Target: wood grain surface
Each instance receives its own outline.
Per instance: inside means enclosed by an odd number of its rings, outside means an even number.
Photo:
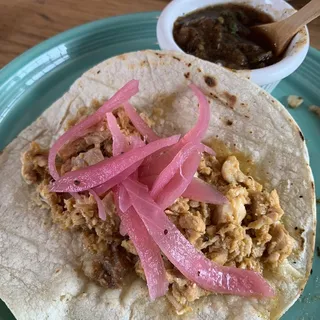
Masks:
[[[0,0],[0,68],[25,51],[44,40],[70,28],[91,21],[111,16],[138,12],[160,10],[166,6],[169,0]],[[311,45],[320,49],[320,20],[319,18],[309,24],[309,28],[311,36]],[[289,2],[298,9],[306,4],[309,0],[293,0]]]

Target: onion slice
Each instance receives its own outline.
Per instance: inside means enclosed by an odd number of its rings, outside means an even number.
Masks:
[[[97,203],[98,209],[98,214],[101,220],[102,219],[104,222],[106,219],[106,212],[105,207],[102,201],[99,196],[98,196],[94,190],[90,189],[89,192],[93,196]]]
[[[144,146],[145,144],[139,137],[133,136],[129,136],[127,144],[126,138],[119,128],[115,122],[109,128],[110,131],[113,138],[113,154],[116,155],[129,150]],[[92,189],[99,195],[101,195],[109,190],[134,173],[138,168],[141,164],[143,160],[137,162],[106,182]],[[112,115],[115,121],[117,119]],[[113,118],[109,116],[110,119]]]
[[[214,150],[208,146],[207,145],[203,145],[204,147],[204,151],[209,154],[215,156],[216,154]]]
[[[121,183],[120,185],[119,183],[118,190],[119,188],[118,197],[119,208],[122,212],[126,212],[131,206],[131,201],[128,194],[126,190]]]
[[[181,196],[186,189],[190,183],[198,167],[201,158],[201,154],[197,151],[193,151],[186,161],[185,161],[171,180],[161,191],[155,199],[155,201],[163,210],[167,208],[172,205],[175,201],[177,199]]]
[[[119,192],[115,189],[115,201],[118,213],[121,219],[122,228],[122,232],[126,232],[128,234],[136,249],[140,259],[146,278],[150,297],[153,300],[164,295],[168,289],[168,282],[166,278],[166,272],[160,250],[149,234],[140,217],[132,207],[128,210],[124,212],[120,210],[118,200]]]
[[[117,123],[117,121],[114,115],[111,112],[106,114],[109,129],[112,135],[113,142],[112,143],[113,152],[113,156],[116,156],[120,154],[126,150],[128,146],[127,141],[125,137],[121,131]]]
[[[199,178],[193,177],[190,183],[182,194],[181,196],[192,200],[207,203],[221,205],[227,203],[228,199],[219,191],[212,185],[207,183]],[[154,184],[158,177],[157,175],[155,176],[143,177],[138,180],[147,186],[152,189]]]
[[[129,194],[133,206],[145,225],[150,235],[173,265],[188,279],[194,282],[204,289],[210,291],[218,293],[239,295],[240,296],[257,296],[270,297],[274,296],[274,292],[270,285],[266,282],[260,274],[249,270],[245,270],[233,267],[227,267],[221,266],[209,260],[188,241],[168,218],[163,211],[143,188],[140,183],[127,179],[123,183]]]
[[[167,149],[163,152],[158,152],[148,157],[140,171],[140,176],[143,177],[155,175],[160,173],[172,160],[184,145],[190,142],[197,143],[201,142],[204,137],[206,132],[209,125],[210,117],[210,107],[208,102],[205,96],[197,86],[193,84],[188,85],[192,90],[198,99],[199,103],[199,116],[197,122],[193,128],[188,132],[185,135],[177,144]],[[206,146],[203,146],[204,150],[205,151],[212,154],[213,150]]]
[[[145,146],[133,149],[123,154],[110,158],[108,158],[94,165],[69,172],[57,180],[52,184],[51,191],[58,192],[77,192],[87,190],[106,182],[122,173],[127,168],[140,161],[149,155],[165,147],[172,145],[178,141],[180,136],[178,135],[165,138],[152,142]]]
[[[208,102],[205,96],[202,92],[196,85],[192,84],[188,85],[196,96],[199,102],[199,116],[196,125],[188,132],[186,134],[182,139],[185,142],[193,141],[194,142],[200,142],[204,137],[209,125],[210,119],[210,107]]]
[[[117,185],[130,176],[138,169],[141,164],[143,160],[140,161],[132,165],[112,178],[100,185],[96,187],[92,188],[98,195],[101,195],[105,193],[112,188]]]
[[[153,185],[152,189],[150,193],[151,197],[154,199],[158,196],[159,192],[165,187],[174,176],[181,168],[184,163],[192,153],[193,153],[199,149],[199,144],[197,145],[192,144],[194,143],[187,143],[176,155],[173,159],[168,165],[159,175],[155,181]]]
[[[59,175],[55,164],[56,156],[59,151],[66,143],[70,143],[78,138],[82,137],[88,128],[96,124],[102,120],[107,112],[110,112],[120,105],[127,101],[134,95],[139,91],[139,80],[131,80],[124,86],[118,91],[107,101],[93,114],[71,128],[62,135],[58,139],[53,145],[49,151],[48,164],[50,174],[56,181],[59,177]]]
[[[124,108],[131,121],[135,127],[140,133],[143,137],[146,137],[147,141],[150,142],[159,139],[159,135],[158,137],[154,132],[145,122],[137,112],[133,106],[128,102],[124,102]]]
[[[183,197],[202,202],[207,203],[222,205],[228,202],[228,199],[219,191],[213,186],[198,178],[194,177],[182,195]]]

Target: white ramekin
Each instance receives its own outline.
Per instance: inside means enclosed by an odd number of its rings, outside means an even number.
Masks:
[[[182,51],[173,39],[173,25],[177,18],[181,16],[197,9],[216,4],[229,3],[227,2],[246,4],[253,6],[271,15],[276,21],[281,20],[293,14],[296,10],[283,0],[249,0],[245,1],[241,0],[174,0],[167,5],[160,15],[157,25],[157,37],[159,45],[162,50],[171,50]],[[260,86],[267,91],[270,92],[277,86],[280,81],[295,71],[301,64],[305,58],[309,47],[309,36],[307,28],[305,26],[293,39],[282,60],[268,67],[252,70],[238,70],[237,73],[246,77]]]

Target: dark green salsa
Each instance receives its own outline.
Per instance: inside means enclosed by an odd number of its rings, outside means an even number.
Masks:
[[[174,23],[173,34],[175,41],[184,52],[191,54],[199,58],[206,60],[234,69],[253,69],[262,68],[275,63],[279,60],[273,54],[267,42],[261,44],[250,30],[250,27],[261,24],[273,22],[272,17],[265,13],[248,6],[229,3],[230,4],[217,5],[203,8],[178,18]]]

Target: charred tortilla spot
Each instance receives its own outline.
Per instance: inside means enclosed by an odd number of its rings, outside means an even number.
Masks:
[[[181,59],[175,56],[173,56],[173,60],[174,59],[178,61],[181,61]]]
[[[102,71],[100,70],[98,70],[97,73],[98,74]]]
[[[249,118],[249,116],[247,115],[245,115],[245,118]]]
[[[301,131],[299,129],[299,134],[303,142],[305,139]]]
[[[140,63],[141,68],[142,67],[148,63],[146,62],[148,61],[144,60]]]
[[[233,124],[233,121],[229,120],[227,120],[226,123],[229,127],[230,126]]]
[[[199,69],[198,67],[197,70],[200,74],[201,70],[200,67]]]
[[[79,186],[81,182],[78,180],[74,180],[74,185]]]
[[[184,76],[187,80],[189,78],[190,74],[190,72],[188,72],[184,74]]]
[[[164,235],[167,235],[168,234],[168,230],[166,228],[164,231]]]
[[[216,80],[213,78],[209,76],[204,76],[204,80],[206,84],[210,87],[215,87],[217,84]]]
[[[190,67],[191,67],[192,64],[190,63],[189,62],[187,66]]]
[[[230,104],[230,106],[232,109],[237,101],[237,97],[236,96],[229,93],[225,91],[224,94],[224,95],[227,99]]]
[[[295,229],[295,234],[296,234],[294,238],[296,239],[299,245],[299,247],[302,251],[304,248],[305,240],[302,235],[305,231],[305,229],[297,227],[293,228]]]
[[[302,194],[301,196],[300,194],[299,198],[303,198]]]

